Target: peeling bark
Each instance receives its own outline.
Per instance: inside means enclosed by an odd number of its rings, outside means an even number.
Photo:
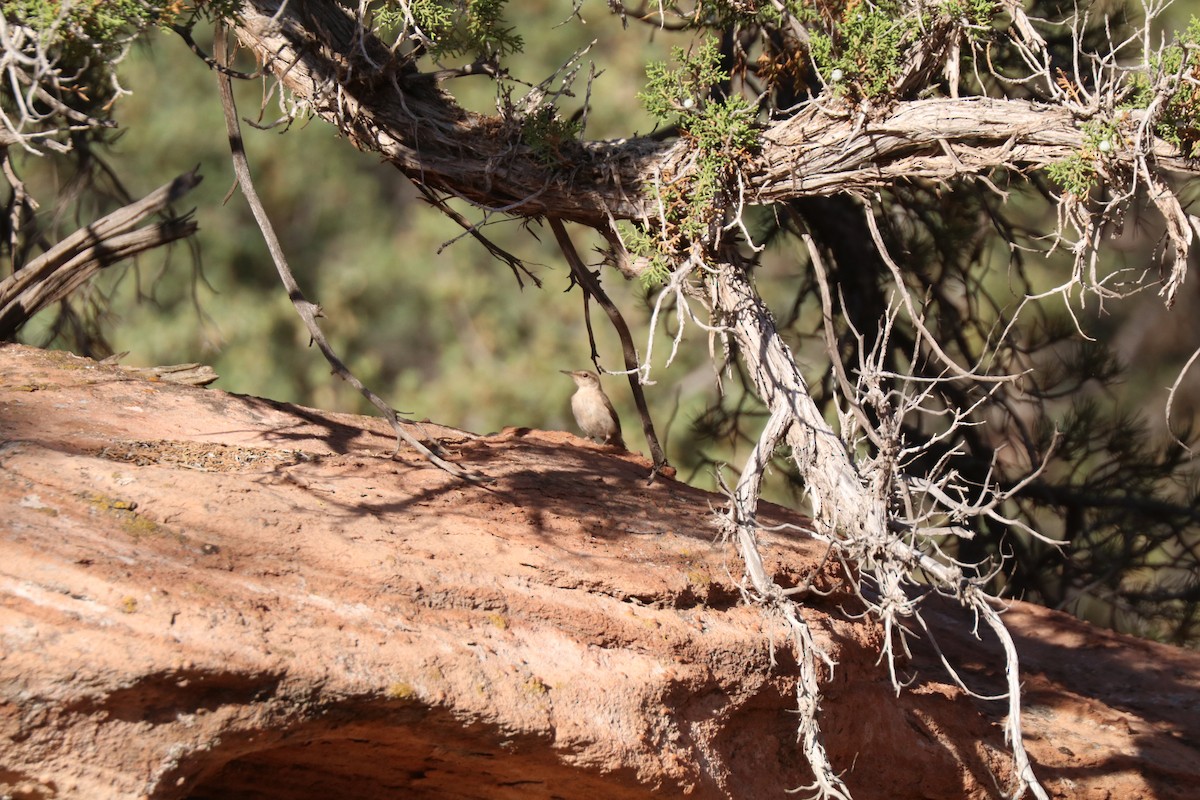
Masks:
[[[292,0],[275,22],[280,5],[272,0],[254,0],[232,24],[237,37],[302,104],[333,125],[360,150],[377,153],[421,184],[490,209],[525,217],[551,216],[603,229],[613,220],[654,219],[658,214],[652,190],[655,175],[684,175],[693,154],[687,141],[662,142],[647,138],[579,142],[569,153],[570,167],[549,169],[520,142],[520,121],[465,111],[429,77],[398,61],[375,37],[361,31],[341,6],[312,0]],[[761,153],[745,176],[750,202],[771,203],[791,198],[870,189],[911,178],[949,179],[986,173],[998,168],[1036,169],[1079,151],[1085,139],[1071,111],[1021,100],[940,98],[897,103],[886,108],[857,110],[832,101],[830,110],[815,106],[764,128]],[[1197,168],[1160,141],[1153,150],[1160,168],[1194,174]]]

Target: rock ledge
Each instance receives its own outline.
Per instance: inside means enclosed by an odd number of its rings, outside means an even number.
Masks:
[[[25,798],[615,798],[778,798],[811,778],[795,746],[793,673],[782,626],[740,603],[737,555],[714,539],[711,510],[721,499],[667,479],[647,486],[648,462],[559,433],[520,430],[484,437],[427,424],[456,460],[493,478],[489,485],[462,484],[405,452],[393,461],[387,423],[155,381],[65,354],[0,344],[0,658],[0,797]],[[1200,783],[1200,655],[1113,634],[1046,610],[1015,602],[1007,617],[1024,657],[1027,746],[1046,788],[1059,798],[1187,798]],[[840,665],[827,683],[822,722],[830,755],[857,799],[998,798],[1012,781],[998,705],[971,701],[949,683],[929,652],[914,653],[914,686],[896,699],[875,659],[881,631],[869,622],[844,617],[853,599],[836,591],[809,604],[806,617]],[[942,647],[981,692],[1001,687],[995,648],[972,640],[958,610],[930,608]],[[824,549],[794,534],[764,536],[768,564],[782,582],[841,586],[836,572],[815,575]],[[789,520],[784,510],[767,509],[768,522]]]

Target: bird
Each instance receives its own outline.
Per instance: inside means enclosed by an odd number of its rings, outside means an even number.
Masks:
[[[571,399],[571,406],[578,426],[587,437],[626,450],[621,431],[620,420],[611,402],[602,389],[598,375],[594,372],[581,370],[577,371],[559,370],[564,374],[570,376],[578,387]]]

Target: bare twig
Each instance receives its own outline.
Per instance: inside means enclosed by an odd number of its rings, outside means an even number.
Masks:
[[[196,223],[187,217],[176,218],[135,230],[144,219],[164,210],[200,182],[200,175],[194,171],[179,176],[140,200],[125,206],[78,230],[58,243],[43,255],[32,260],[0,282],[0,340],[10,338],[31,317],[42,309],[63,299],[101,269],[138,254],[190,235],[198,229]]]
[[[667,465],[667,458],[657,438],[641,384],[639,359],[628,327],[618,309],[603,290],[593,274],[581,260],[561,220],[549,216],[548,222],[565,257],[576,279],[587,296],[594,297],[607,313],[621,341],[625,365],[629,381],[656,471]]]
[[[192,52],[214,71],[232,78],[243,80],[253,80],[260,77],[264,74],[264,68],[260,68],[251,73],[234,70],[220,63],[201,49],[192,36],[192,26],[172,25],[169,28],[181,38]]]
[[[523,274],[531,280],[536,287],[541,288],[542,284],[541,280],[525,266],[519,258],[500,247],[483,235],[477,226],[472,224],[445,201],[419,181],[413,181],[414,185],[429,203],[463,228],[465,232],[477,240],[494,257],[508,265],[517,281],[519,287],[524,288]]]
[[[363,384],[346,366],[330,345],[316,321],[320,308],[305,298],[294,277],[283,253],[282,248],[253,184],[243,144],[230,76],[223,72],[217,74],[235,172],[239,185],[251,208],[288,296],[310,335],[336,374],[349,383],[381,412],[390,423],[397,437],[395,454],[399,452],[402,441],[407,443],[433,464],[458,478],[474,481],[485,480],[484,476],[464,469],[445,460],[409,433],[401,423],[395,409]],[[214,57],[218,63],[227,64],[226,34],[222,23],[218,22],[214,44]]]
[[[869,601],[860,590],[858,594],[867,609],[884,623],[885,631],[902,630],[898,620],[918,613],[915,602],[903,590],[913,571],[923,570],[948,592],[987,621],[1005,648],[1009,686],[1009,715],[1006,725],[1023,794],[1026,786],[1039,798],[1046,798],[1032,771],[1021,740],[1018,661],[1015,647],[986,596],[974,583],[965,580],[959,568],[943,564],[920,551],[904,524],[893,530],[887,507],[897,475],[888,463],[865,464],[862,472],[855,464],[843,441],[823,417],[765,305],[737,265],[723,263],[712,278],[713,314],[732,329],[757,391],[771,412],[768,431],[785,439],[812,501],[814,536],[835,545],[841,559],[849,559],[872,576],[880,598]],[[897,690],[902,686],[894,671],[893,638],[889,632],[883,650]],[[763,447],[775,440],[764,435],[742,475],[754,472]],[[752,584],[759,573],[752,551],[740,546]],[[819,797],[837,797],[836,786],[818,784],[815,789]],[[739,505],[745,507],[745,499],[739,496]]]

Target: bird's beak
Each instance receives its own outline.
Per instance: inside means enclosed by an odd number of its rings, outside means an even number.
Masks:
[[[568,370],[558,370],[563,374],[568,375],[572,375],[572,371]]]

